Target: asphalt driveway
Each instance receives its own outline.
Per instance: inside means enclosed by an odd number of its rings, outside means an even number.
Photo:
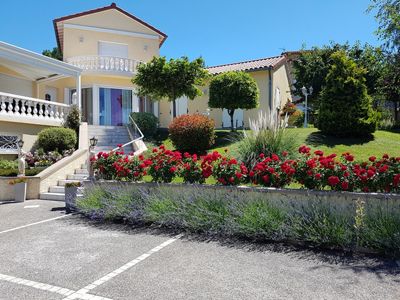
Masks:
[[[0,204],[0,299],[8,300],[17,299],[200,299],[400,299],[400,262],[387,259],[345,256],[332,253],[321,253],[284,247],[277,245],[260,245],[223,241],[207,241],[177,233],[168,234],[142,229],[133,229],[119,225],[98,225],[76,215],[66,215],[62,209],[63,203],[49,201],[34,200],[23,203]]]

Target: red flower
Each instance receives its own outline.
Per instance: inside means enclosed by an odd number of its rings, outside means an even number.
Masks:
[[[117,144],[117,147],[120,148],[121,148],[123,144]]]
[[[282,154],[283,158],[284,157],[288,156],[288,152],[287,151],[283,151]]]
[[[259,156],[260,159],[263,159],[265,157],[264,153],[261,153]]]
[[[228,179],[230,183],[233,183],[234,181],[234,177],[231,177]]]
[[[342,189],[344,190],[348,190],[349,186],[349,183],[347,181],[343,181],[341,185]]]
[[[374,171],[369,169],[367,172],[367,176],[370,178],[374,176],[375,174],[375,172]]]
[[[323,156],[324,155],[323,151],[319,150],[314,151],[314,154],[319,156]]]
[[[376,158],[375,156],[371,156],[370,158],[369,156],[369,161],[373,162],[377,159]]]
[[[384,159],[389,159],[389,155],[387,154],[385,154],[381,157]]]
[[[278,155],[274,154],[272,154],[271,157],[273,161],[279,161],[280,160]]]
[[[265,182],[263,183],[268,183],[270,179],[271,178],[267,175],[264,175],[262,178],[262,180]]]
[[[354,156],[350,154],[349,154],[345,156],[345,159],[350,162],[353,161],[354,161]]]
[[[250,171],[249,174],[250,177],[253,177],[255,173],[253,172],[255,171]]]
[[[169,171],[172,173],[176,172],[176,167],[172,166],[173,167],[170,167]]]
[[[235,174],[238,179],[240,180],[243,175],[240,173],[238,172]]]
[[[328,182],[330,186],[334,186],[338,184],[340,181],[338,177],[336,176],[331,176],[328,178]]]
[[[315,174],[315,178],[318,180],[322,179],[321,178],[321,174],[320,173],[316,173],[318,174]]]

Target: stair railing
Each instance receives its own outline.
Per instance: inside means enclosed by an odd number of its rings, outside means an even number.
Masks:
[[[120,147],[117,147],[112,150],[112,151],[116,151],[127,146],[131,145],[137,141],[141,140],[145,137],[144,136],[142,132],[136,123],[130,115],[129,118],[130,123],[127,125],[126,125],[130,135],[133,139],[129,142],[124,144]],[[135,137],[138,136],[137,138]]]

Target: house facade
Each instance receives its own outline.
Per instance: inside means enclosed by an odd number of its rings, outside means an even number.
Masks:
[[[1,42],[0,49],[0,135],[4,136],[11,133],[24,136],[26,150],[30,150],[35,139],[35,134],[46,126],[60,126],[68,111],[71,104],[76,103],[81,109],[84,121],[91,125],[117,126],[127,124],[130,112],[151,112],[159,118],[160,127],[167,127],[172,120],[172,104],[166,101],[153,101],[149,98],[136,96],[136,89],[130,80],[135,76],[138,64],[147,62],[160,53],[160,48],[167,38],[166,34],[112,3],[108,6],[58,18],[53,21],[57,44],[63,55],[63,61],[59,61]],[[250,119],[255,119],[260,110],[267,113],[272,110],[278,110],[291,98],[286,56],[282,55],[274,57],[211,67],[207,68],[211,75],[233,70],[249,72],[256,81],[260,90],[260,108],[245,111],[237,110],[234,117],[236,127],[248,127]],[[203,95],[194,100],[189,100],[185,97],[177,100],[177,115],[185,114],[200,113],[207,114],[214,119],[217,128],[229,127],[229,117],[225,110],[208,109],[208,87],[204,86]]]

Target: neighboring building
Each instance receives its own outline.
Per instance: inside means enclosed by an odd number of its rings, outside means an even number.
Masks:
[[[287,60],[285,55],[279,56],[266,58],[216,66],[208,67],[207,70],[212,74],[217,74],[229,71],[244,71],[249,73],[256,81],[260,91],[259,107],[255,109],[247,110],[236,109],[234,116],[234,123],[236,127],[249,127],[249,119],[253,120],[257,118],[259,111],[269,114],[272,109],[279,110],[284,106],[287,101],[291,101],[291,94],[287,66]],[[208,106],[209,91],[208,87],[204,87],[202,96],[192,100],[188,100],[186,96],[177,100],[177,115],[197,113],[209,113],[210,117],[214,119],[217,128],[225,128],[230,127],[230,118],[226,110],[216,109],[209,109]],[[172,118],[171,113],[171,104],[167,102],[160,102],[160,127],[167,127]]]

